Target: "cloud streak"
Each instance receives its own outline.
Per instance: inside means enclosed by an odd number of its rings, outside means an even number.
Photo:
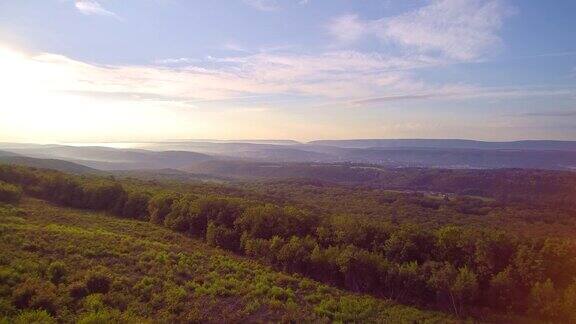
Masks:
[[[349,44],[367,37],[374,37],[384,42],[396,44],[406,51],[442,56],[453,60],[466,61],[475,60],[489,53],[503,43],[497,33],[501,27],[504,19],[515,12],[512,8],[505,5],[499,0],[433,0],[427,5],[395,17],[372,20],[364,20],[356,15],[346,15],[334,19],[328,27],[329,32],[341,43]]]
[[[243,0],[246,4],[256,9],[263,11],[274,11],[279,9],[279,6],[276,0]]]
[[[13,55],[13,59],[7,62],[5,68],[15,70],[9,75],[27,75],[19,81],[12,79],[0,80],[7,88],[14,87],[25,93],[37,91],[58,93],[110,101],[150,102],[169,103],[183,106],[212,101],[235,101],[242,98],[285,96],[307,98],[346,105],[367,106],[383,103],[416,100],[458,100],[466,98],[497,98],[539,96],[573,96],[574,88],[485,88],[464,84],[438,84],[422,81],[413,70],[422,64],[421,57],[390,57],[375,53],[364,53],[353,51],[335,51],[316,55],[304,55],[273,53],[262,53],[250,55],[212,58],[207,62],[200,60],[184,66],[172,67],[153,65],[93,65],[59,55],[47,53],[28,55]]]
[[[351,102],[352,105],[363,106],[375,105],[389,102],[419,100],[458,100],[476,98],[489,98],[493,99],[512,98],[543,97],[569,97],[574,94],[575,88],[571,87],[560,88],[550,87],[480,87],[461,85],[446,85],[448,86],[437,87],[436,91],[432,93],[418,93],[393,95],[356,100]],[[571,112],[536,112],[523,114],[523,116],[562,116],[562,114],[567,114],[564,116],[572,116]]]
[[[371,22],[361,20],[357,14],[347,14],[333,19],[327,27],[329,32],[337,41],[340,45],[344,45],[353,43],[365,36],[374,32],[371,27]]]
[[[94,15],[107,16],[119,19],[119,16],[112,12],[103,8],[97,1],[93,0],[75,0],[75,6],[77,10],[83,14],[88,15]]]
[[[523,114],[523,116],[540,117],[576,117],[576,110],[568,110],[566,111],[553,111],[533,112],[528,112]]]

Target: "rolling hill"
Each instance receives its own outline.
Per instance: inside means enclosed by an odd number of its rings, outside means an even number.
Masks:
[[[47,159],[57,159],[69,161],[96,169],[107,170],[146,169],[179,168],[183,167],[198,161],[204,161],[212,158],[208,155],[194,152],[184,151],[154,151],[135,149],[118,149],[106,147],[90,146],[83,147],[79,146],[47,145],[25,145],[21,146],[2,144],[0,147],[7,151],[20,155],[36,158]]]
[[[114,218],[102,213],[89,212],[57,207],[37,199],[27,199],[17,208],[0,204],[0,248],[1,254],[0,275],[0,321],[28,323],[34,320],[43,323],[68,322],[91,323],[117,322],[125,323],[186,322],[359,322],[372,323],[457,322],[452,316],[438,312],[425,311],[366,296],[344,292],[301,277],[276,272],[265,266],[147,222]]]
[[[76,163],[63,160],[53,159],[42,159],[16,155],[12,153],[4,154],[0,150],[0,163],[24,165],[25,166],[46,169],[51,169],[66,172],[78,174],[91,174],[102,173],[101,171],[96,169],[92,168]]]
[[[61,159],[102,170],[179,169],[187,169],[213,161],[219,163],[223,161],[262,162],[282,163],[289,162],[340,163],[345,162],[371,164],[390,167],[415,167],[461,169],[488,169],[511,168],[561,170],[576,170],[576,142],[566,141],[541,141],[487,142],[464,140],[427,140],[417,139],[395,140],[375,140],[312,141],[308,143],[301,143],[289,141],[195,141],[173,142],[139,143],[140,149],[120,149],[107,147],[19,144],[0,143],[0,150],[24,156],[47,159]]]
[[[496,142],[456,139],[354,139],[352,140],[320,140],[308,142],[307,144],[333,146],[345,148],[433,148],[456,149],[502,149],[531,150],[567,150],[576,151],[576,141],[538,140],[529,140]]]
[[[0,200],[14,204],[25,194],[20,208],[0,206],[0,309],[9,322],[29,322],[40,317],[65,322],[286,322],[450,322],[454,319],[495,322],[526,323],[522,316],[533,315],[535,321],[572,322],[576,287],[573,271],[557,271],[574,267],[574,174],[570,172],[519,170],[380,169],[366,165],[342,165],[369,175],[377,172],[386,185],[409,186],[418,190],[384,190],[369,186],[346,186],[311,180],[269,181],[222,184],[199,182],[179,183],[104,176],[83,176],[11,165],[0,165]],[[310,165],[316,174],[344,181],[351,175],[335,166]],[[265,278],[236,262],[245,262],[275,274],[285,272],[280,280]],[[447,195],[434,190],[442,188],[455,191]]]

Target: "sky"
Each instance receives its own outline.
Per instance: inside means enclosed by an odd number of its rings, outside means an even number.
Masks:
[[[461,138],[485,140],[551,139],[576,140],[576,0],[261,0],[0,0],[0,142],[102,142],[195,139],[292,139],[299,140],[361,138]]]

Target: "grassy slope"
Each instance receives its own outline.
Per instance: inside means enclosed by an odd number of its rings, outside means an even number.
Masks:
[[[455,320],[447,315],[395,304],[389,301],[344,292],[306,279],[277,272],[256,263],[208,246],[203,243],[149,223],[115,218],[103,214],[56,207],[36,199],[27,199],[16,209],[0,205],[0,318],[17,316],[18,311],[12,304],[14,291],[21,285],[35,277],[41,282],[53,304],[59,305],[53,316],[65,322],[75,322],[83,319],[112,316],[131,322],[146,318],[156,321],[248,322],[277,321],[316,322],[341,321],[410,323],[419,322],[450,322]],[[68,292],[74,283],[81,282],[93,269],[104,269],[112,279],[111,289],[105,295],[94,295],[77,299],[70,297]],[[67,272],[62,281],[54,286],[47,278],[49,264],[57,260],[65,262]]]

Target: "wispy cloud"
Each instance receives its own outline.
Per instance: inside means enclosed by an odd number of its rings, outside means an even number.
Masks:
[[[260,96],[287,96],[313,99],[322,102],[333,102],[345,105],[372,105],[385,102],[415,100],[456,100],[481,97],[494,98],[537,96],[568,96],[574,93],[574,88],[486,88],[464,84],[438,84],[424,81],[412,70],[422,64],[419,57],[391,57],[375,53],[364,53],[353,51],[336,51],[313,55],[277,53],[261,53],[249,55],[212,58],[206,60],[179,59],[175,62],[184,64],[176,67],[161,65],[124,65],[106,66],[89,64],[56,54],[17,55],[7,67],[20,67],[17,72],[28,77],[16,88],[34,91],[61,93],[105,100],[140,102],[159,102],[186,105],[198,102],[235,100]],[[17,82],[6,79],[4,83],[10,88]]]
[[[259,10],[266,11],[271,11],[278,10],[279,6],[276,0],[243,0],[246,4]]]
[[[500,0],[432,0],[429,4],[409,12],[393,17],[374,20],[364,20],[355,15],[348,15],[337,18],[329,25],[329,30],[339,41],[352,42],[365,37],[375,37],[387,42],[398,44],[401,48],[422,53],[440,55],[457,60],[474,60],[486,54],[501,45],[502,41],[497,33],[506,17],[513,13],[513,9],[505,4]]]
[[[194,58],[185,57],[181,57],[179,58],[168,58],[155,60],[154,63],[163,65],[184,64],[192,64],[201,62],[202,60]]]
[[[28,79],[19,88],[41,89],[45,91],[64,92],[109,100],[125,100],[140,101],[144,100],[173,101],[183,103],[202,100],[224,100],[256,95],[282,95],[324,98],[331,100],[351,100],[378,96],[431,92],[438,90],[438,86],[428,84],[418,79],[412,73],[400,70],[419,63],[418,58],[393,58],[374,53],[363,53],[352,51],[338,51],[312,55],[303,55],[279,53],[260,53],[251,55],[226,57],[195,61],[191,59],[177,59],[163,63],[182,63],[176,66],[156,65],[141,66],[124,65],[106,66],[89,64],[60,55],[47,53],[32,55],[17,55],[10,66],[21,66]],[[389,68],[392,72],[383,72]]]
[[[334,18],[328,26],[328,31],[337,39],[338,43],[343,44],[349,44],[354,42],[372,32],[369,22],[361,20],[358,15],[354,14],[349,14]]]
[[[222,47],[223,49],[236,52],[250,52],[247,48],[236,42],[232,41],[227,41],[229,42],[224,43]]]
[[[436,0],[429,5],[412,12],[387,20],[381,21],[378,27],[381,31],[380,36],[386,39],[390,39],[404,46],[424,52],[433,52],[437,51],[451,58],[462,60],[468,60],[475,59],[483,55],[500,44],[501,40],[496,33],[500,28],[505,17],[512,11],[499,0]]]
[[[377,104],[385,102],[399,101],[410,100],[414,100],[429,99],[448,96],[451,94],[441,94],[435,93],[437,94],[414,94],[398,95],[394,95],[383,97],[372,98],[357,100],[352,102],[352,104],[357,105],[364,105]]]
[[[118,19],[120,17],[113,12],[112,12],[102,7],[98,1],[94,0],[75,0],[75,6],[81,14],[90,15],[99,15],[113,17]]]
[[[409,101],[421,101],[420,108],[430,101],[441,101],[451,107],[471,98],[498,98],[548,96],[569,96],[574,94],[574,87],[541,86],[537,87],[502,87],[488,88],[471,85],[430,83],[418,78],[417,68],[422,63],[419,57],[391,57],[380,54],[351,51],[337,51],[308,55],[277,52],[215,58],[195,61],[178,67],[154,65],[95,65],[51,53],[27,54],[8,51],[4,52],[0,45],[0,68],[4,73],[0,74],[0,86],[4,91],[0,103],[0,113],[11,118],[2,121],[5,130],[10,120],[26,120],[31,113],[40,116],[32,126],[41,130],[58,116],[59,128],[63,127],[76,134],[93,124],[92,119],[98,120],[98,125],[113,123],[117,129],[124,129],[136,119],[145,119],[136,131],[140,133],[155,129],[171,132],[177,128],[185,135],[194,124],[196,134],[210,134],[201,127],[210,123],[227,125],[224,129],[239,127],[248,134],[257,134],[251,128],[255,118],[265,124],[268,112],[293,107],[316,109],[322,104],[324,109],[372,106],[380,108],[389,103],[403,103]],[[572,120],[576,112],[568,111],[534,111],[533,116],[557,116],[559,120]],[[64,122],[70,120],[85,121],[86,110],[90,112],[90,123]],[[285,120],[278,120],[278,124],[266,130],[284,127]],[[163,117],[164,128],[155,127]],[[413,122],[428,126],[427,121],[417,120]],[[303,134],[307,129],[296,129],[294,133]],[[14,119],[15,111],[21,111],[19,119]],[[94,125],[93,133],[102,132]],[[244,118],[245,125],[237,121]],[[361,126],[353,131],[363,131]],[[281,100],[295,101],[290,103]]]
[[[512,98],[541,97],[569,97],[573,95],[576,87],[533,86],[515,87],[480,87],[469,85],[445,85],[443,86],[437,86],[434,92],[420,93],[398,94],[355,100],[349,103],[358,106],[366,106],[380,104],[388,102],[416,100],[458,100],[474,98],[489,98],[493,99]],[[564,114],[571,117],[571,112],[536,112],[522,114],[522,116],[560,116]]]
[[[532,112],[528,112],[523,114],[523,116],[542,117],[576,117],[576,110],[558,110],[556,111],[552,111]]]

